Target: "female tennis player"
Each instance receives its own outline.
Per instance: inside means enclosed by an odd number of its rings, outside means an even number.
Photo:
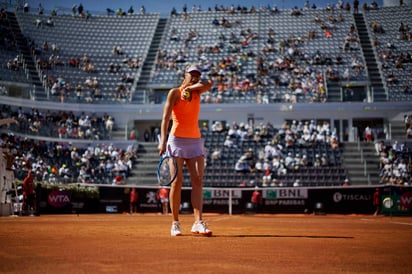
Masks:
[[[179,221],[179,211],[181,200],[181,191],[183,180],[183,167],[185,162],[189,172],[192,186],[191,199],[195,220],[191,230],[192,233],[209,236],[213,233],[202,219],[203,196],[202,183],[204,172],[204,144],[198,124],[198,118],[200,110],[200,95],[212,87],[212,80],[201,80],[201,69],[196,65],[188,65],[185,70],[184,79],[180,87],[171,89],[168,94],[164,107],[162,120],[160,141],[158,146],[159,154],[162,155],[166,152],[176,159],[178,171],[176,178],[171,185],[170,194],[170,203],[173,220],[171,231],[171,236],[178,236],[182,235]],[[168,130],[171,117],[173,121],[169,136],[168,135]]]

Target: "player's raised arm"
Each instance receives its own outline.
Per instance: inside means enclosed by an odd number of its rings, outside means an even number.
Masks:
[[[192,85],[188,86],[184,89],[184,92],[197,92],[201,93],[205,92],[211,88],[213,84],[214,83],[210,80],[200,80],[200,81]]]
[[[194,65],[187,67],[185,74],[185,78],[184,81],[182,85],[184,88],[183,92],[190,92],[188,93],[195,92],[202,93],[207,91],[208,90],[212,87],[213,83],[211,80],[203,80],[200,78],[201,74],[201,70],[198,66]]]
[[[180,95],[179,89],[177,88],[172,88],[168,93],[168,94],[164,107],[161,125],[160,132],[160,141],[158,146],[159,154],[159,155],[163,155],[166,150],[166,147],[168,132],[171,116],[173,106],[178,102]]]

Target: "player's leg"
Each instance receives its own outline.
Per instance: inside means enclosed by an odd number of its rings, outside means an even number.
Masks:
[[[190,174],[191,182],[192,186],[191,197],[191,201],[194,212],[195,222],[202,220],[203,197],[203,188],[202,183],[203,185],[204,165],[204,159],[203,155],[195,158],[186,161],[188,170]]]
[[[178,168],[178,172],[175,180],[171,185],[169,196],[170,201],[170,205],[173,218],[174,222],[179,220],[179,212],[181,200],[181,192],[183,180],[183,175],[182,171],[183,169],[184,159],[180,158],[176,158],[175,157]]]
[[[212,231],[208,229],[207,224],[202,220],[203,206],[203,185],[204,165],[205,163],[203,155],[198,157],[194,158],[187,161],[187,166],[190,173],[191,180],[192,186],[191,198],[192,206],[194,211],[194,215],[195,221],[192,227],[191,232],[195,234],[200,234],[208,236],[212,235]]]
[[[171,236],[178,236],[182,235],[181,233],[179,219],[179,214],[181,199],[181,192],[183,180],[183,174],[182,172],[183,168],[184,160],[180,158],[175,158],[177,163],[178,169],[177,175],[174,181],[171,185],[169,196],[170,204],[173,220],[171,231]]]

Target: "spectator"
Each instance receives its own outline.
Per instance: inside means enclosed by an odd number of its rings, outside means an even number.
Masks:
[[[43,15],[44,11],[44,9],[41,3],[39,3],[38,6],[38,13],[39,15]]]
[[[222,132],[224,128],[223,129],[223,124],[222,122],[217,120],[218,121],[216,121],[212,124],[212,128],[211,126],[212,131],[217,132]]]
[[[118,174],[114,176],[112,185],[120,185],[124,184],[124,177],[120,174]]]
[[[376,188],[374,193],[373,196],[373,205],[375,208],[374,216],[378,216],[376,215],[380,214],[381,205],[380,194],[380,189],[378,188]]]
[[[353,13],[356,14],[359,12],[359,2],[358,0],[354,0],[353,3]]]
[[[130,191],[130,214],[133,214],[137,213],[138,196],[138,192],[136,188],[134,186]]]
[[[293,184],[293,187],[300,187],[301,185],[301,184],[299,179],[296,179]]]
[[[226,147],[231,148],[235,148],[237,147],[231,137],[232,136],[227,135],[229,136],[226,136],[226,138],[223,144]]]
[[[110,135],[113,130],[114,124],[113,118],[110,116],[109,116],[105,123],[105,128],[109,134]]]
[[[246,160],[242,158],[238,160],[235,165],[235,171],[239,173],[248,173],[250,172],[250,168]]]
[[[73,4],[72,9],[72,16],[76,16],[78,8],[76,4]]]
[[[174,7],[173,7],[170,14],[172,18],[173,17],[176,17],[178,15],[177,12],[176,8]]]
[[[256,213],[260,212],[261,207],[262,203],[262,195],[257,186],[255,186],[255,189],[253,193],[252,194],[251,201],[253,208],[254,212]]]
[[[265,173],[263,177],[262,178],[262,186],[268,186],[270,183],[272,179],[272,170],[271,166],[269,162],[269,160],[265,160],[265,163],[267,163],[267,166],[263,170]]]
[[[145,142],[149,142],[150,140],[150,133],[148,129],[145,129],[143,136]]]
[[[169,207],[169,190],[163,186],[158,190],[157,197],[161,205],[162,210],[162,214],[164,215],[168,215]]]
[[[412,137],[412,125],[410,125],[410,126],[406,131],[406,136],[404,136],[408,139],[411,139]]]
[[[112,15],[116,12],[115,11],[109,8],[107,8],[106,11],[108,16]]]
[[[350,183],[348,178],[345,178],[344,182],[343,182],[342,186],[350,186]]]
[[[23,183],[23,202],[22,209],[24,214],[27,214],[32,215],[37,212],[37,205],[35,189],[34,184],[34,175],[35,175],[32,170],[29,170],[26,177],[24,178]]]
[[[46,22],[46,25],[51,27],[54,26],[54,22],[52,18],[53,17],[49,17]]]
[[[30,8],[28,1],[27,3],[26,1],[23,7],[23,11],[26,13],[28,13]]]
[[[408,114],[404,114],[404,118],[403,116],[405,130],[407,130],[412,124],[412,115]]]
[[[36,18],[35,23],[37,28],[40,28],[41,27],[43,22],[42,19],[38,18]]]
[[[218,147],[216,147],[213,151],[210,157],[211,159],[212,164],[219,163],[219,162],[222,157],[222,150]]]
[[[81,2],[78,7],[78,15],[80,16],[84,16],[83,11],[84,13],[84,8]]]
[[[366,142],[372,142],[373,137],[372,133],[372,129],[368,126],[367,126],[364,131],[364,135]]]

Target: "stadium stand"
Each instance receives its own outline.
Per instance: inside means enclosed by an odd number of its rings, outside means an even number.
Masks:
[[[37,65],[37,69],[44,85],[51,98],[57,100],[67,100],[71,102],[79,101],[83,102],[110,101],[130,102],[134,89],[133,84],[139,77],[141,70],[141,61],[145,59],[160,15],[153,14],[143,15],[139,14],[120,18],[104,16],[98,16],[87,19],[65,15],[52,17],[28,13],[17,12],[16,15],[22,30],[22,34],[27,38]],[[59,90],[55,91],[52,85],[57,82]],[[52,24],[46,22],[52,19]],[[87,79],[93,80],[88,84]],[[98,83],[93,83],[94,79]]]
[[[47,111],[46,113],[41,113],[38,109],[21,107],[14,109],[3,106],[2,110],[3,116],[14,117],[18,123],[16,125],[12,124],[7,127],[15,133],[61,139],[77,139],[98,141],[99,140],[110,140],[112,134],[116,129],[116,124],[113,118],[106,113],[101,116],[96,115],[96,113],[89,113],[83,112],[78,116],[71,112],[66,112],[62,111],[56,112]]]
[[[0,17],[0,31],[2,39],[0,42],[0,59],[1,63],[0,70],[0,81],[4,81],[20,83],[29,83],[25,70],[24,61],[22,57],[17,48],[17,43],[14,36],[9,22],[6,16],[6,12],[2,11]]]
[[[389,98],[390,101],[402,101],[406,100],[410,101],[412,98],[411,87],[412,89],[412,80],[410,76],[412,75],[412,60],[411,56],[412,48],[412,34],[409,28],[412,24],[412,16],[411,18],[412,7],[389,7],[375,10],[364,13],[366,20],[376,48],[376,53],[381,64],[381,68],[384,79],[388,88]]]
[[[33,170],[37,180],[50,183],[78,183],[119,184],[113,180],[121,175],[121,183],[125,183],[127,179],[132,173],[132,169],[136,162],[138,147],[134,144],[122,144],[115,145],[112,143],[103,141],[92,143],[78,143],[74,140],[73,142],[51,141],[23,138],[12,133],[6,134],[2,133],[1,138],[3,143],[3,147],[9,149],[12,153],[14,160],[11,167],[15,174],[16,179],[22,180],[27,174],[28,170]]]
[[[37,71],[48,93],[52,93],[52,84],[64,75],[63,84],[67,87],[65,99],[73,101],[99,102],[103,99],[126,101],[132,100],[145,60],[150,49],[157,52],[154,66],[147,68],[151,74],[150,84],[154,86],[171,87],[177,82],[185,64],[196,62],[215,80],[215,87],[203,100],[208,103],[216,102],[241,103],[306,102],[343,101],[344,94],[333,95],[333,89],[338,85],[338,93],[348,82],[366,86],[368,81],[368,69],[353,14],[344,10],[330,11],[326,9],[308,9],[294,16],[287,10],[274,13],[269,10],[240,13],[229,13],[225,11],[209,11],[193,13],[188,16],[178,15],[168,18],[158,50],[149,48],[160,21],[159,14],[142,14],[118,17],[108,16],[95,16],[87,20],[69,15],[51,16],[20,12],[16,13],[19,25],[33,52],[37,65]],[[373,10],[363,13],[368,27],[375,21],[374,16],[382,16],[381,25],[385,25],[385,16],[390,17],[387,32],[377,34],[371,31],[370,36],[373,41],[378,40],[376,54],[380,59],[388,42],[396,40],[397,48],[402,48],[405,55],[409,52],[407,34],[401,41],[398,29],[401,23],[408,25],[409,7],[392,7]],[[382,76],[394,101],[408,96],[409,82],[408,75],[410,68],[407,56],[403,68],[394,69],[383,60]],[[97,77],[98,88],[84,87],[88,77]],[[86,54],[94,72],[88,72],[82,59]],[[405,15],[396,20],[389,16],[398,10]],[[124,55],[113,54],[114,47],[121,47]],[[138,68],[130,68],[128,62],[138,60]],[[396,81],[386,81],[390,73],[396,73]],[[53,45],[58,46],[58,53],[52,50]],[[367,100],[366,96],[361,96],[358,100]],[[163,100],[148,100],[156,103]],[[79,91],[76,97],[76,89],[80,85]],[[45,50],[45,42],[50,49]]]
[[[315,121],[298,122],[293,120],[290,124],[286,123],[280,128],[275,128],[271,125],[262,123],[255,127],[251,127],[244,123],[234,123],[228,128],[224,127],[222,131],[205,130],[201,133],[205,137],[206,145],[208,152],[205,186],[211,181],[211,185],[232,186],[238,186],[243,182],[250,186],[291,186],[298,181],[301,186],[340,186],[348,177],[340,159],[342,148],[340,144],[332,145],[333,140],[337,141],[337,137],[330,133],[330,128],[327,124],[317,129],[312,127]],[[237,170],[238,163],[245,163],[245,169]],[[216,149],[221,153],[215,154]]]
[[[348,178],[351,184],[371,184],[386,183],[389,179],[373,143],[363,142],[362,127],[352,136],[352,128],[361,115],[367,115],[361,123],[368,123],[368,119],[383,120],[374,130],[385,133],[383,137],[375,132],[374,141],[395,138],[405,146],[395,154],[406,163],[409,168],[402,175],[402,182],[410,181],[412,156],[409,151],[407,128],[393,119],[411,111],[411,42],[409,29],[411,6],[365,10],[355,15],[343,9],[305,9],[289,10],[249,9],[240,11],[212,10],[160,18],[160,14],[95,15],[85,18],[65,14],[51,16],[19,11],[2,13],[2,32],[7,39],[1,43],[1,83],[2,107],[1,118],[15,116],[20,124],[0,127],[3,144],[14,139],[15,145],[27,148],[18,152],[16,166],[21,158],[50,163],[49,167],[65,165],[72,168],[70,182],[78,180],[111,183],[117,174],[94,173],[98,168],[98,159],[91,160],[85,171],[78,162],[48,155],[44,158],[21,144],[27,142],[45,149],[42,153],[55,153],[56,148],[74,144],[80,156],[98,145],[114,145],[133,152],[133,163],[123,183],[155,184],[155,169],[158,159],[155,137],[143,143],[142,132],[150,127],[152,136],[167,90],[179,83],[185,66],[189,63],[199,63],[204,72],[202,76],[213,78],[214,87],[202,97],[204,107],[216,103],[216,108],[206,108],[203,118],[207,123],[202,131],[208,156],[204,185],[209,186],[339,186]],[[268,112],[257,120],[269,122],[252,125],[249,120],[244,122],[242,135],[231,134],[233,124],[220,124],[220,131],[214,123],[226,104],[229,112],[223,120],[241,119],[234,110],[240,106],[247,108],[244,115],[264,109]],[[36,86],[29,96],[11,95],[9,82]],[[87,117],[93,121],[87,132],[73,134],[73,128],[81,128],[80,122]],[[313,120],[316,130],[308,132],[312,141],[304,142],[304,130],[297,130]],[[265,155],[265,150],[275,150],[280,155]],[[8,61],[15,59],[16,69],[7,66]],[[289,157],[302,164],[287,165]],[[110,130],[107,125],[110,116],[115,122]],[[132,131],[136,133],[135,140],[127,139]],[[239,170],[246,160],[246,171]],[[276,125],[271,125],[271,119],[276,119]],[[327,130],[322,129],[326,118]],[[384,153],[391,153],[388,145]],[[337,143],[332,143],[332,137],[336,137]],[[186,172],[185,183],[189,181]]]
[[[182,15],[170,18],[163,42],[160,46],[158,59],[154,82],[165,83],[176,82],[185,62],[198,62],[209,75],[213,77],[217,85],[212,93],[212,98],[205,102],[231,102],[235,99],[243,98],[247,102],[259,102],[266,103],[278,101],[297,101],[289,97],[302,97],[302,102],[317,101],[307,93],[317,93],[317,85],[311,90],[301,90],[301,82],[312,82],[309,76],[314,71],[322,77],[327,72],[336,72],[338,76],[342,77],[346,68],[350,70],[347,80],[365,80],[366,76],[363,68],[356,74],[354,67],[349,66],[354,59],[358,59],[361,65],[365,63],[360,52],[359,43],[350,41],[352,48],[346,51],[342,50],[347,34],[354,23],[352,15],[343,11],[337,16],[324,10],[305,10],[298,16],[291,16],[290,12],[286,11],[274,14],[269,11],[263,11],[252,13],[237,13],[231,14],[224,11],[217,11],[191,14],[188,19]],[[332,37],[326,37],[325,32],[333,32]],[[223,90],[217,86],[220,84],[226,86]],[[323,79],[315,83],[324,85]],[[339,56],[339,63],[335,62],[335,57]],[[285,71],[290,70],[294,73],[289,74]],[[313,36],[308,38],[310,32]]]

